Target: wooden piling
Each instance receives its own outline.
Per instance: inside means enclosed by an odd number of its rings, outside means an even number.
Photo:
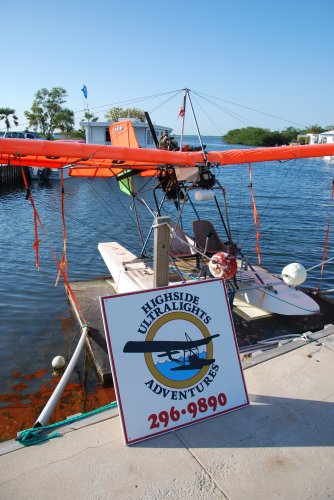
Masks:
[[[168,275],[169,263],[170,241],[171,243],[170,228],[166,225],[171,223],[170,218],[165,216],[155,217],[154,232],[154,250],[153,273],[154,271],[153,280],[153,284],[154,288],[165,286],[167,286],[169,281]]]
[[[21,168],[21,166],[17,165],[11,165],[5,164],[7,165],[0,165],[0,184],[5,185],[6,185],[19,182],[23,182]],[[28,167],[24,167],[27,176],[29,179],[29,171]]]

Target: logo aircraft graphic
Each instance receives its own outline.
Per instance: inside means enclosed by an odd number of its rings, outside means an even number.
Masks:
[[[215,362],[215,359],[203,359],[199,356],[198,347],[209,344],[213,338],[219,337],[219,334],[214,335],[198,340],[193,341],[187,333],[185,332],[186,341],[130,341],[125,344],[123,351],[125,353],[162,353],[157,355],[159,357],[168,357],[169,360],[176,362],[179,366],[172,368],[171,370],[177,371],[200,369],[205,366],[210,365]],[[180,353],[180,351],[183,351],[183,362],[175,358],[172,356]],[[186,352],[190,352],[188,356],[186,356]]]

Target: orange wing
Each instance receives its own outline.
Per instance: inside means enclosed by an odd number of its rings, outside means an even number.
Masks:
[[[166,165],[177,165],[183,167],[195,166],[204,162],[203,152],[191,152],[171,151],[133,147],[96,145],[92,144],[70,143],[58,141],[47,141],[16,139],[0,139],[0,164],[7,164],[27,166],[36,166],[48,168],[61,168],[65,166],[70,166],[70,176],[102,177],[117,175],[124,169],[138,169],[142,171],[141,175],[151,175],[160,167]],[[207,158],[209,162],[221,165],[230,165],[246,163],[314,157],[329,156],[334,155],[334,142],[333,144],[256,148],[250,149],[207,152]]]
[[[293,146],[270,147],[264,148],[241,149],[216,152],[216,151],[207,153],[208,160],[213,163],[218,163],[221,165],[228,165],[259,162],[279,160],[289,160],[293,159],[313,157],[330,156],[334,154],[334,143],[332,144],[320,144]]]
[[[159,165],[174,164],[190,166],[203,161],[203,155],[200,151],[194,153],[154,149],[136,148],[132,148],[120,146],[111,146],[91,144],[71,143],[56,141],[47,141],[16,139],[0,139],[0,163],[6,163],[19,164],[25,166],[36,166],[52,168],[61,168],[67,165],[75,165],[105,168],[128,168],[128,167],[147,170],[158,167]]]

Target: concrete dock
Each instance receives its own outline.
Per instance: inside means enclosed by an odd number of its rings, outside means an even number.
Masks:
[[[124,446],[119,416],[116,410],[109,410],[99,415],[60,429],[62,436],[36,446],[24,448],[14,441],[0,444],[0,496],[2,500],[11,499],[120,499],[239,499],[277,498],[292,499],[334,498],[334,326],[328,325],[321,333],[308,335],[308,341],[290,343],[245,361],[245,376],[251,403],[248,407],[128,447]]]

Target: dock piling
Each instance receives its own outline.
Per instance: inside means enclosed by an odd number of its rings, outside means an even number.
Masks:
[[[168,286],[169,279],[168,278],[170,244],[171,240],[170,231],[168,226],[171,222],[169,217],[165,216],[155,217],[154,230],[154,257],[153,270],[154,274],[153,279],[153,286],[156,288],[164,286]]]

